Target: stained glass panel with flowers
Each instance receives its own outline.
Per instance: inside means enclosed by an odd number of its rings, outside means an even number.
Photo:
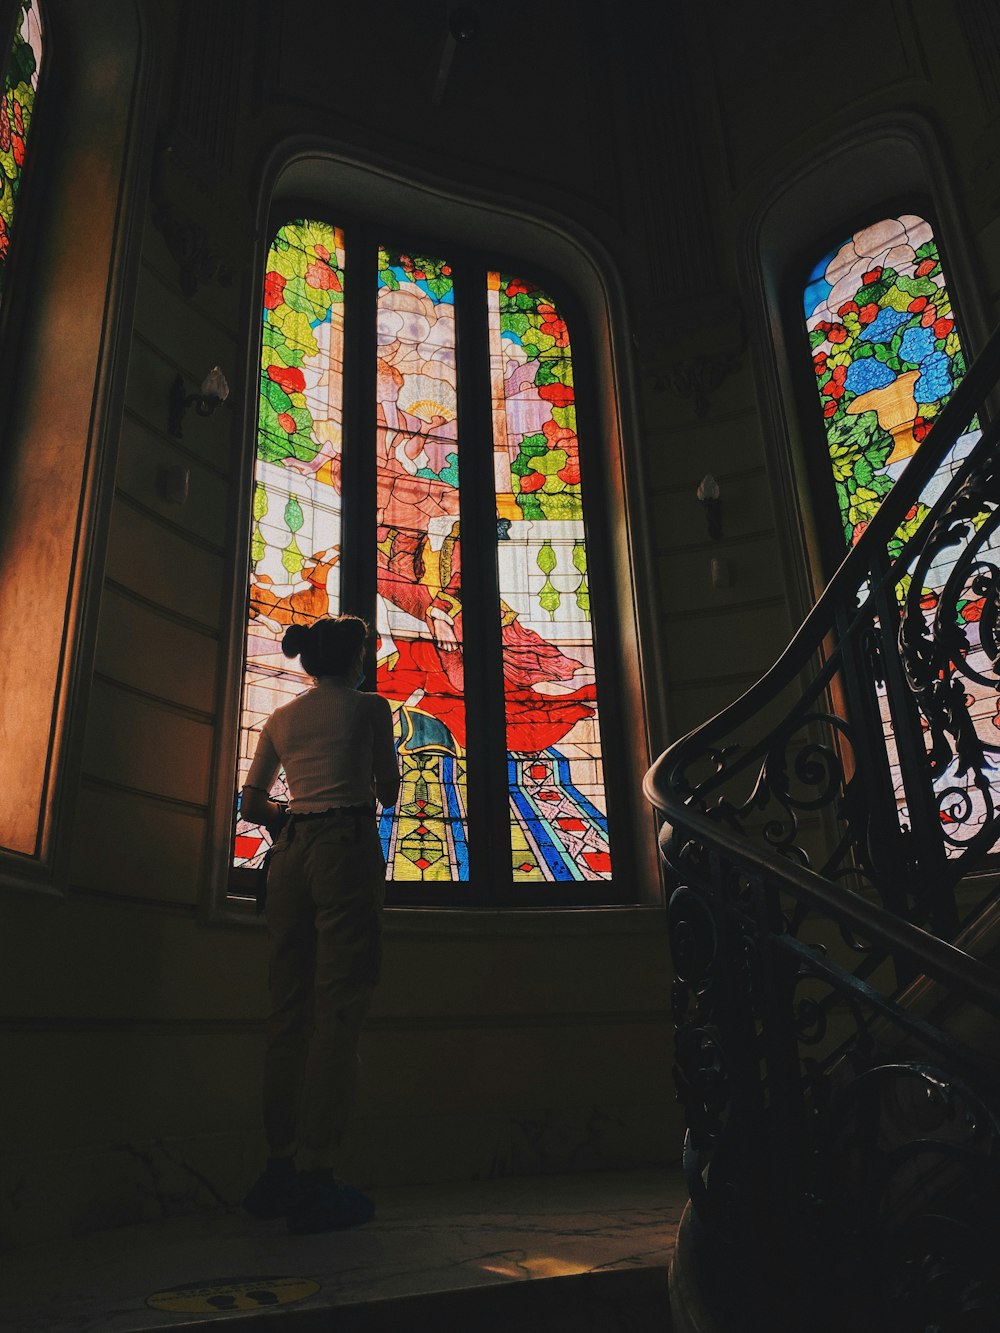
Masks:
[[[817,263],[803,292],[805,313],[845,543],[855,544],[939,415],[965,371],[965,358],[938,246],[929,223],[915,214],[902,214],[862,228]],[[972,773],[959,774],[955,763],[934,781],[942,800],[941,817],[947,853],[957,856],[986,816],[986,805]],[[893,559],[922,522],[981,435],[975,418],[941,463],[887,546]],[[989,666],[978,633],[984,600],[971,583],[956,603],[960,627],[967,641],[969,665]],[[910,818],[885,682],[877,682],[876,688],[901,827],[908,827]],[[969,681],[969,712],[984,742],[996,744],[1000,713],[995,688]],[[930,622],[953,566],[953,553],[947,548],[929,571],[920,604]],[[993,804],[1000,808],[1000,772],[991,782]],[[949,802],[962,807],[961,819],[950,813]],[[896,588],[901,599],[907,594],[908,578]]]
[[[23,180],[42,57],[42,29],[37,5],[31,0],[22,0],[18,7],[13,40],[4,65],[3,94],[0,104],[0,300],[5,290],[12,238],[15,230],[17,202]]]
[[[904,214],[864,227],[819,261],[810,276],[804,294],[805,314],[845,541],[856,542],[901,471],[931,427],[965,370],[965,361],[936,242],[929,224],[918,215]],[[895,555],[927,511],[923,500],[908,517],[892,548]]]

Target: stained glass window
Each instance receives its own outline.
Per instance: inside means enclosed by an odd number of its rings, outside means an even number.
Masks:
[[[816,264],[804,291],[805,313],[845,544],[856,543],[965,373],[964,355],[937,243],[927,220],[904,213],[859,230]],[[934,782],[944,801],[941,815],[947,852],[956,856],[986,814],[983,796],[974,783],[974,773],[958,774],[957,761]],[[894,559],[925,517],[981,434],[975,419],[940,464],[888,545]],[[996,744],[1000,715],[995,688],[969,680],[966,687],[973,699],[970,712],[984,742]],[[901,826],[909,827],[909,814],[885,684],[876,685]],[[970,586],[959,602],[959,613],[970,643],[969,664],[989,661],[979,641],[978,625],[984,599]],[[952,566],[952,552],[946,548],[930,571],[920,601],[928,620],[933,617]],[[948,815],[948,792],[960,807],[967,801],[974,815],[957,820]],[[1000,774],[992,781],[994,802],[1000,805]],[[904,597],[905,581],[896,590]]]
[[[920,445],[966,367],[936,242],[927,221],[908,213],[861,229],[816,264],[805,289],[805,312],[843,529],[848,545],[856,542],[905,464]],[[900,530],[893,555],[920,522],[927,508],[921,503]]]
[[[0,104],[0,301],[5,290],[11,244],[15,227],[17,202],[23,177],[42,55],[42,31],[37,5],[31,0],[22,0],[18,8],[13,39],[3,69],[3,98]]]
[[[382,830],[390,880],[463,881],[469,874],[465,757],[467,735],[461,612],[461,543],[459,531],[459,448],[455,310],[452,271],[446,260],[382,250],[378,252],[377,325],[376,457],[377,461],[378,688],[394,705],[402,785],[394,816],[383,815]]]
[[[252,516],[247,654],[237,784],[245,778],[260,727],[275,706],[310,683],[279,653],[286,625],[350,609],[373,621],[377,639],[375,687],[391,703],[403,784],[395,807],[379,814],[388,877],[419,902],[422,887],[454,889],[483,878],[516,886],[558,881],[609,881],[611,861],[598,709],[591,589],[569,327],[554,298],[529,281],[441,253],[394,248],[363,227],[348,236],[323,222],[301,221],[282,226],[271,248],[265,280],[260,411]],[[491,606],[493,680],[466,679],[466,607],[475,602],[480,626]],[[237,870],[258,867],[269,843],[266,831],[239,821],[233,851]],[[463,532],[463,514],[496,512],[496,524]],[[348,546],[341,544],[341,491],[353,517]],[[478,757],[476,811],[470,809],[469,751]],[[487,849],[502,826],[510,848],[502,860]],[[463,580],[463,548],[472,541],[476,574]],[[341,571],[353,602],[340,597]]]
[[[583,517],[572,354],[567,325],[550,297],[527,281],[493,272],[488,278],[494,462],[498,527],[497,553],[505,700],[512,864],[514,881],[608,878],[611,870],[597,706],[587,548]]]
[[[300,693],[310,682],[281,652],[281,641],[287,626],[338,613],[340,607],[341,457],[344,341],[344,250],[342,233],[322,222],[295,222],[280,229],[270,250],[265,280],[258,432],[253,492],[246,659],[236,785],[241,788],[252,759],[258,731],[274,708]],[[259,867],[269,844],[267,831],[238,819],[234,844],[234,865],[248,869]]]

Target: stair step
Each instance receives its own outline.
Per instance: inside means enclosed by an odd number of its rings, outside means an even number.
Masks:
[[[281,1222],[259,1223],[236,1209],[148,1223],[14,1250],[5,1256],[6,1279],[0,1298],[0,1327],[23,1333],[79,1333],[83,1330],[129,1333],[152,1329],[290,1330],[359,1333],[462,1329],[464,1333],[599,1332],[624,1328],[661,1333],[668,1329],[667,1269],[685,1196],[680,1172],[658,1170],[407,1187],[377,1191],[377,1219],[363,1228],[315,1236],[290,1236]]]
[[[483,1286],[371,1301],[351,1305],[289,1306],[236,1314],[192,1315],[187,1323],[173,1320],[161,1325],[143,1324],[142,1328],[215,1329],[224,1333],[359,1333],[479,1333],[615,1333],[670,1333],[669,1293],[666,1265]],[[107,1327],[124,1329],[132,1326],[114,1324]]]

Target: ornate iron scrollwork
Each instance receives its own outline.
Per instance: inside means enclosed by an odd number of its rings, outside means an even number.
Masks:
[[[674,963],[675,1081],[689,1123],[684,1160],[692,1202],[707,1232],[740,1256],[741,1281],[749,1282],[748,1255],[764,1287],[779,1280],[804,1311],[818,1289],[827,1292],[825,1312],[809,1315],[816,1330],[921,1330],[931,1325],[912,1321],[919,1310],[930,1320],[994,1301],[1000,1311],[1000,1290],[983,1264],[985,1234],[1000,1243],[1000,1116],[992,1103],[1000,1078],[982,1084],[989,1064],[944,1032],[931,1027],[834,960],[825,944],[796,942],[765,878],[748,874],[720,853],[703,848],[685,859],[697,876],[673,892],[668,910]]]
[[[1000,569],[985,556],[1000,523],[1000,461],[988,456],[970,469],[947,503],[930,517],[928,534],[914,566],[899,631],[899,653],[905,677],[925,721],[929,742],[926,762],[935,784],[943,838],[952,848],[963,848],[974,840],[978,849],[998,814],[991,774],[1000,760],[1000,745],[985,741],[976,725],[966,682],[999,691],[997,630],[1000,617]],[[931,569],[953,548],[959,548],[932,612],[923,605]],[[959,780],[969,776],[977,797]]]
[[[824,1220],[820,1240],[837,1258],[845,1279],[878,1328],[921,1330],[1000,1306],[1000,1291],[993,1262],[983,1263],[1000,1238],[996,1206],[1000,1193],[1000,1120],[985,1100],[951,1072],[916,1060],[873,1064],[841,1086],[822,1113],[823,1152],[815,1159],[820,1168],[811,1184]],[[984,1327],[988,1325],[958,1322],[954,1327]]]
[[[932,967],[919,930],[886,922],[930,923],[949,938],[956,927],[954,886],[974,857],[992,846],[1000,826],[1000,734],[994,740],[982,701],[1000,689],[1000,485],[1000,427],[988,428],[894,563],[886,554],[908,504],[905,477],[877,517],[785,657],[749,694],[666,753],[646,787],[667,818],[660,846],[674,882],[668,923],[674,960],[675,1080],[688,1122],[684,1159],[694,1211],[746,1289],[745,1302],[773,1310],[776,1287],[804,1329],[898,1333],[966,1327],[955,1321],[991,1310],[975,1328],[1000,1328],[1000,1283],[993,1275],[1000,1236],[1000,1076],[970,1036],[965,1040],[900,998],[900,986]],[[955,971],[949,987],[920,992],[938,997],[940,1013],[963,1018],[966,974]],[[949,410],[955,433],[941,439],[942,454],[973,414]],[[996,1017],[999,1002],[984,979],[978,1003]]]

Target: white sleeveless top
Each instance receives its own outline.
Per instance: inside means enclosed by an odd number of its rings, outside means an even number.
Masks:
[[[370,804],[374,799],[376,781],[382,788],[398,784],[398,764],[393,739],[390,703],[378,695],[360,692],[333,678],[321,678],[317,684],[289,703],[276,709],[262,728],[245,785],[268,793],[280,767],[284,768],[290,792],[290,810],[294,813],[316,813],[336,807]]]

